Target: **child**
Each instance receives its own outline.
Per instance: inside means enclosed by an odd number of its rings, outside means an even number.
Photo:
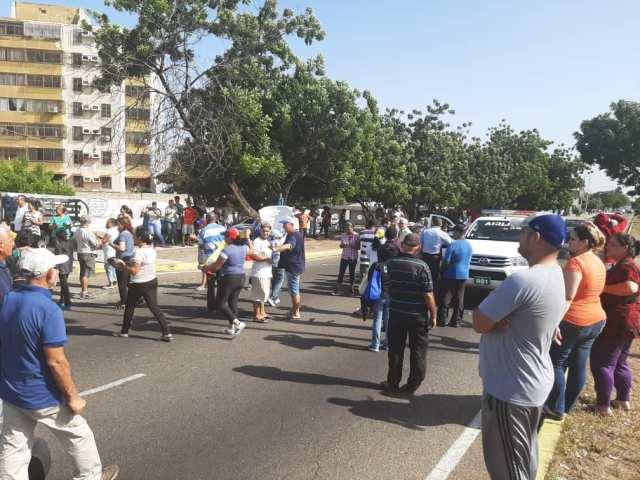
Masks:
[[[59,279],[61,291],[58,304],[62,310],[71,310],[71,298],[68,281],[69,276],[73,270],[73,247],[74,243],[69,237],[68,230],[64,229],[56,232],[56,240],[54,248],[54,252],[56,255],[63,254],[68,256],[69,260],[62,264],[58,265]]]

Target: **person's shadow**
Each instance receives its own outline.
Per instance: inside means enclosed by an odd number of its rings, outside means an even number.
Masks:
[[[359,346],[342,342],[338,342],[333,339],[325,338],[307,338],[294,334],[283,334],[281,335],[270,335],[265,337],[264,340],[269,341],[275,341],[290,347],[301,350],[310,350],[316,347],[332,347],[361,350],[365,350],[365,346]]]
[[[427,427],[450,424],[467,425],[472,420],[479,410],[481,405],[481,395],[425,394],[406,397],[401,397],[397,400],[377,400],[370,396],[365,400],[355,400],[344,398],[328,398],[328,402],[335,405],[347,407],[352,414],[361,417],[390,423],[414,430],[423,430]]]
[[[275,367],[250,365],[233,368],[233,371],[257,378],[269,380],[319,385],[336,385],[356,388],[375,389],[380,389],[380,384],[359,380],[329,376],[321,374],[290,371],[285,370]]]

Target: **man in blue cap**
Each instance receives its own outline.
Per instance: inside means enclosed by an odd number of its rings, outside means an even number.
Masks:
[[[562,270],[557,261],[559,251],[567,239],[567,224],[560,216],[544,214],[524,221],[519,240],[519,253],[528,261],[530,268],[510,275],[473,313],[473,328],[482,335],[480,345],[480,374],[483,382],[482,417],[482,433],[485,464],[492,479],[535,479],[538,466],[537,432],[544,404],[553,386],[554,374],[549,352],[557,328],[566,310],[565,288]]]

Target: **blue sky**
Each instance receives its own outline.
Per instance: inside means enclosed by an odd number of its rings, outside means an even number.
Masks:
[[[325,40],[310,47],[294,41],[296,52],[303,57],[323,53],[330,78],[348,81],[354,88],[370,90],[378,99],[381,107],[397,107],[408,110],[415,108],[423,109],[435,98],[449,103],[456,111],[452,123],[473,122],[472,134],[483,136],[488,128],[505,118],[516,130],[537,128],[544,137],[559,143],[573,145],[573,132],[577,130],[581,121],[607,110],[611,102],[620,99],[637,100],[640,92],[640,37],[637,33],[640,19],[640,0],[599,1],[595,0],[539,0],[535,2],[497,0],[280,0],[279,5],[300,11],[309,6],[313,8],[327,34]],[[132,19],[105,8],[101,0],[46,1],[102,10],[111,15],[114,22],[130,23]],[[590,191],[614,188],[604,174],[597,172],[589,180]],[[2,0],[0,15],[9,15],[9,0]]]

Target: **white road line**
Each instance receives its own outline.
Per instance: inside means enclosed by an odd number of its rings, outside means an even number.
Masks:
[[[447,479],[480,433],[481,425],[481,413],[480,410],[469,424],[468,424],[460,435],[447,451],[437,464],[424,480],[443,480]]]
[[[129,382],[133,381],[146,376],[147,375],[139,373],[128,377],[123,378],[107,384],[91,389],[80,392],[80,396],[87,396],[91,395],[113,388]]]

